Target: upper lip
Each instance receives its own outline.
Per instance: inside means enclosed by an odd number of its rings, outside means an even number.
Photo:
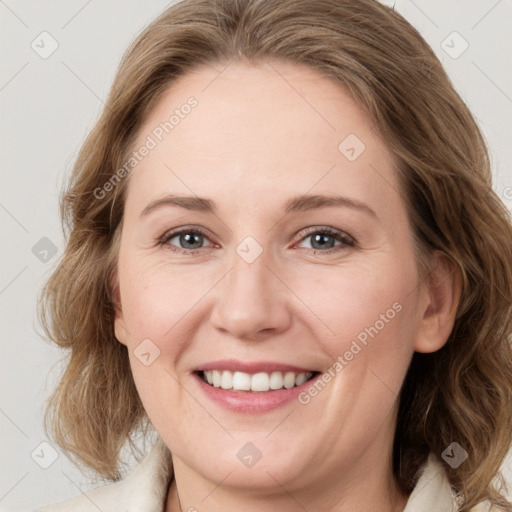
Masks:
[[[222,371],[227,370],[233,372],[238,371],[250,374],[261,372],[270,373],[274,371],[302,373],[303,372],[316,372],[317,370],[283,363],[266,361],[256,361],[252,362],[235,360],[236,359],[223,359],[202,364],[193,369],[193,371],[198,372],[203,371],[218,370]]]

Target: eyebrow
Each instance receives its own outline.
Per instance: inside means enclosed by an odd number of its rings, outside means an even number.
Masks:
[[[338,195],[302,195],[288,199],[285,204],[284,210],[286,214],[293,212],[304,212],[331,206],[346,207],[358,210],[371,216],[377,218],[376,213],[366,204],[356,200]],[[140,217],[146,216],[151,212],[165,206],[177,206],[188,210],[215,214],[217,210],[215,204],[212,200],[195,196],[187,196],[171,194],[153,201],[147,205],[141,213]]]

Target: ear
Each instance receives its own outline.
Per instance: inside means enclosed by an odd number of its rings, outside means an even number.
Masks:
[[[425,353],[435,352],[445,345],[454,326],[456,314],[462,291],[462,274],[457,264],[443,253],[436,251],[433,255],[431,270],[423,282],[419,304],[420,324],[416,336],[414,346],[414,351]]]
[[[110,281],[115,310],[114,329],[116,339],[122,344],[127,345],[127,332],[124,319],[121,300],[119,283],[117,269],[112,273]]]

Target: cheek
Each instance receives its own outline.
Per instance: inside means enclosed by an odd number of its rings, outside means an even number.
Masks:
[[[154,339],[157,344],[161,340],[172,338],[176,339],[186,323],[188,316],[201,298],[206,294],[209,288],[201,272],[190,268],[184,270],[164,264],[146,264],[143,260],[131,262],[127,262],[124,268],[124,281],[121,290],[124,317],[132,345],[139,339],[147,338]],[[123,280],[123,274],[120,272],[120,279]]]
[[[367,264],[349,265],[345,267],[322,269],[322,272],[312,272],[312,277],[307,280],[301,279],[296,281],[294,288],[295,293],[300,296],[316,318],[316,323],[326,332],[324,337],[317,337],[330,344],[330,353],[348,350],[351,341],[358,340],[362,345],[372,339],[389,335],[391,344],[400,337],[400,333],[410,330],[407,319],[413,317],[411,313],[412,303],[414,299],[415,267],[406,261],[389,258],[382,258]]]
[[[413,260],[394,258],[388,256],[373,260],[372,264],[347,266],[346,268],[332,269],[325,276],[317,277],[313,283],[304,283],[297,292],[316,316],[313,323],[317,326],[315,339],[320,348],[330,356],[332,363],[326,371],[332,376],[333,396],[344,396],[343,400],[330,399],[327,407],[340,412],[342,416],[346,413],[346,401],[353,400],[352,407],[364,415],[389,410],[399,392],[413,352],[413,334],[415,330],[415,292],[416,268]]]
[[[204,292],[205,282],[199,278],[199,273],[191,271],[186,275],[181,271],[164,264],[148,264],[148,258],[134,258],[120,261],[119,272],[124,319],[128,334],[128,346],[131,370],[137,390],[150,420],[156,425],[162,425],[169,411],[161,405],[173,403],[173,409],[182,410],[185,406],[177,378],[177,367],[181,354],[186,350],[195,327],[190,322],[192,310]],[[169,423],[165,428],[170,431],[178,426]]]

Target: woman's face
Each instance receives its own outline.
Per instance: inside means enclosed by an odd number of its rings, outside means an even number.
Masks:
[[[428,298],[418,279],[411,227],[390,151],[378,136],[371,120],[341,87],[308,68],[284,63],[255,66],[232,62],[225,70],[203,67],[185,75],[166,92],[140,130],[135,146],[141,158],[129,176],[117,271],[119,307],[115,324],[116,338],[128,347],[134,380],[150,420],[173,454],[175,467],[213,482],[245,489],[301,489],[310,484],[325,485],[334,478],[348,486],[389,465],[399,391],[414,350],[434,350],[422,332]]]

